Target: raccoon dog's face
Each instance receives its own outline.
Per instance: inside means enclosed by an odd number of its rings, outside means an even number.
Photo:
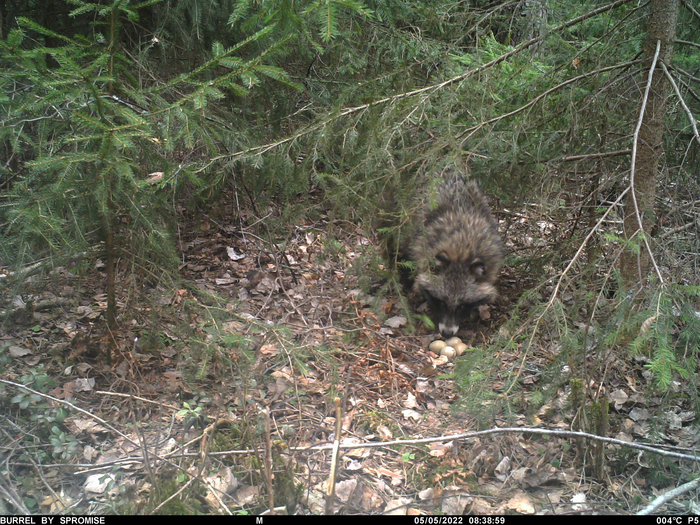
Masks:
[[[437,255],[431,272],[422,274],[418,278],[416,283],[427,301],[434,320],[444,338],[453,337],[458,331],[461,324],[469,318],[473,311],[481,305],[492,302],[496,297],[497,293],[495,288],[487,279],[487,273],[484,262],[478,259],[471,259],[464,261],[452,261],[445,255]]]

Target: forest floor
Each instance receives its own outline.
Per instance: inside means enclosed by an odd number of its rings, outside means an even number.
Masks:
[[[397,295],[375,279],[379,251],[375,236],[354,224],[325,217],[295,226],[284,241],[263,239],[254,219],[227,204],[207,215],[189,219],[190,226],[181,238],[183,280],[179,290],[142,289],[125,269],[120,270],[120,331],[109,336],[104,329],[105,294],[103,269],[59,267],[27,279],[21,294],[2,293],[5,322],[0,338],[2,376],[0,513],[261,513],[274,506],[277,513],[316,514],[627,514],[639,511],[662,492],[698,472],[693,461],[657,457],[621,445],[502,429],[515,428],[573,429],[568,379],[557,386],[543,376],[557,356],[553,344],[533,344],[525,358],[521,345],[496,352],[497,370],[482,377],[482,388],[498,392],[516,375],[519,389],[510,393],[508,408],[483,422],[457,379],[466,369],[427,350],[436,334],[418,323],[412,327]],[[693,408],[679,385],[676,405],[660,414],[661,398],[650,394],[639,364],[618,360],[595,386],[611,402],[606,435],[624,441],[663,443],[667,449],[693,454],[698,439]],[[486,346],[503,326],[522,291],[535,287],[523,270],[506,266],[499,281],[500,299],[459,334],[472,351]],[[539,218],[514,213],[501,220],[511,253],[547,248],[533,241],[550,230]],[[697,496],[684,495],[661,507],[664,513],[698,512]],[[331,448],[337,436],[342,447],[335,467]],[[334,495],[330,504],[326,493],[334,476]],[[595,461],[603,458],[603,470],[596,472]]]

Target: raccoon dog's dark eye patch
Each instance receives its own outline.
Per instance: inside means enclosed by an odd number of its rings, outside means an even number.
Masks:
[[[446,267],[450,265],[451,263],[450,259],[445,255],[443,254],[438,254],[436,257],[436,266],[441,266]]]
[[[456,314],[461,317],[465,317],[474,307],[473,305],[469,303],[465,303],[458,306],[456,310]]]
[[[486,272],[485,264],[480,261],[479,261],[472,263],[470,266],[470,271],[475,277],[479,278],[484,276]]]
[[[428,303],[429,307],[436,313],[441,313],[447,311],[447,307],[446,303],[442,300],[433,296],[428,290],[422,289],[423,295]]]

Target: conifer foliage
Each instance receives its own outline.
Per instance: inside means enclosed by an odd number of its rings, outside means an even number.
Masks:
[[[178,261],[172,236],[173,198],[184,186],[193,191],[205,186],[206,165],[183,156],[203,151],[213,155],[220,146],[220,131],[227,129],[209,116],[208,102],[222,98],[228,93],[243,95],[263,76],[285,81],[282,71],[263,64],[264,53],[247,60],[238,59],[235,53],[267,33],[265,29],[229,49],[215,42],[209,59],[196,68],[166,81],[155,81],[142,60],[157,39],[131,50],[122,46],[123,22],[137,22],[139,10],[157,2],[150,0],[132,8],[126,0],[103,5],[73,0],[71,17],[88,17],[94,21],[90,32],[67,37],[24,17],[0,44],[0,60],[6,73],[1,79],[4,109],[0,137],[4,155],[10,160],[3,169],[4,202],[1,214],[3,228],[0,257],[8,264],[18,265],[48,257],[55,260],[82,252],[103,258],[108,301],[107,322],[110,329],[117,328],[115,283],[117,260],[129,262],[144,276],[156,280],[169,274]]]

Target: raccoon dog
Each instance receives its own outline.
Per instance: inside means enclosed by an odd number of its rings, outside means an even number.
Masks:
[[[433,318],[443,336],[447,338],[456,334],[460,326],[478,306],[493,302],[497,296],[495,284],[503,258],[503,245],[498,232],[498,225],[489,210],[486,200],[475,182],[466,180],[460,173],[448,172],[438,188],[431,205],[427,205],[416,221],[413,234],[403,252],[415,267],[414,291],[421,293],[428,303]]]

